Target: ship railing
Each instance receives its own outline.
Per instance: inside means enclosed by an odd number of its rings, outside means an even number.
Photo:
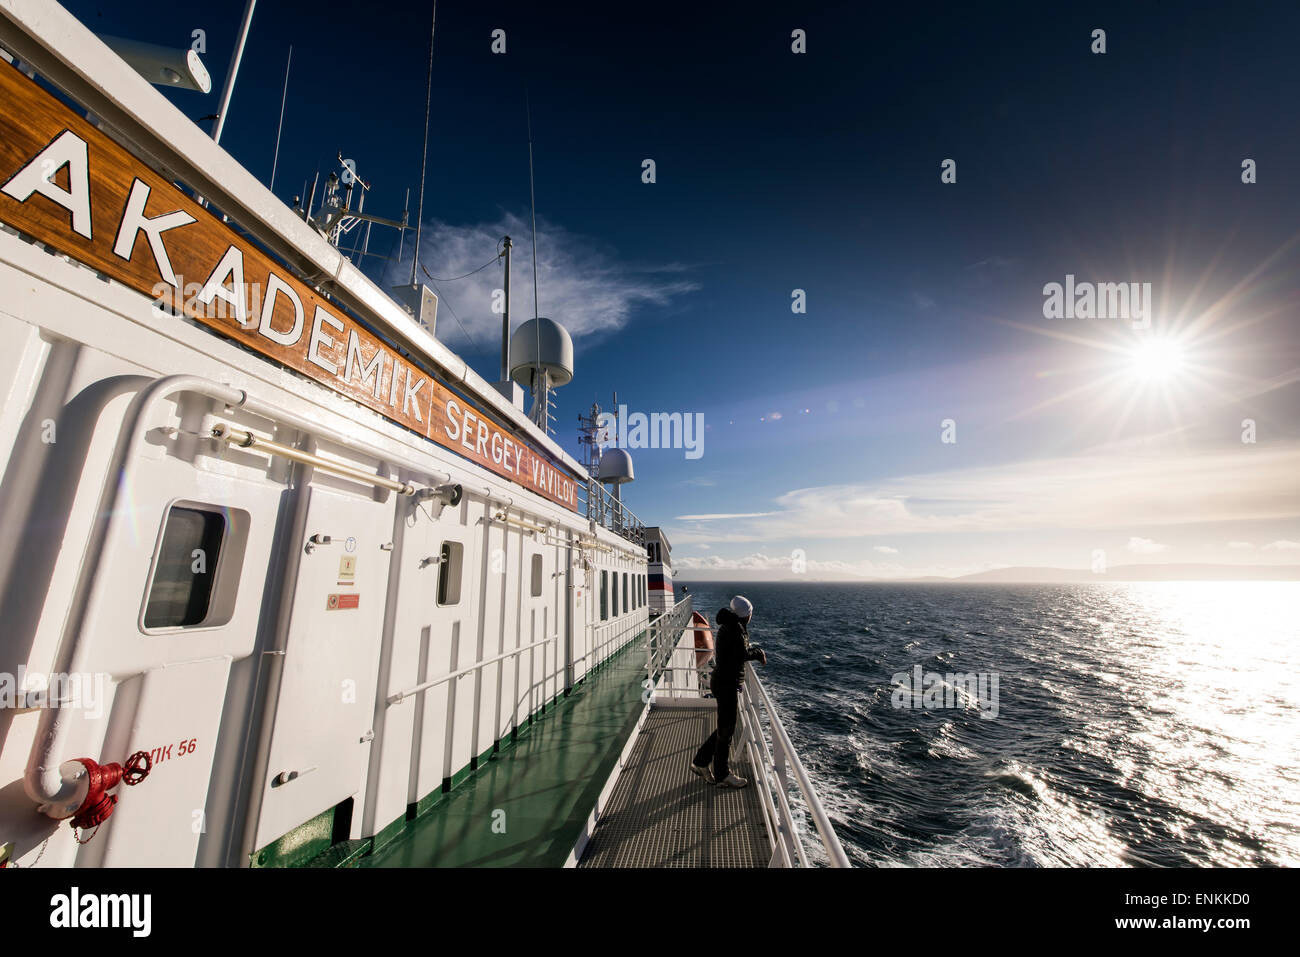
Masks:
[[[516,694],[509,725],[497,726],[494,736],[501,737],[509,733],[512,728],[517,728],[538,710],[539,705],[547,703],[545,688],[548,681],[556,680],[558,686],[564,682],[565,669],[561,659],[560,638],[558,634],[522,645],[505,653],[485,659],[390,695],[386,699],[387,706],[392,707],[406,698],[421,694],[444,684],[475,676],[485,667],[530,653],[530,661],[527,667],[531,678],[535,672],[537,649],[541,648],[542,664],[540,678],[529,682],[527,689],[527,713],[521,716],[520,696]],[[455,718],[449,707],[448,717],[449,733],[454,730]],[[495,714],[500,715],[500,691]],[[537,696],[539,686],[543,689],[539,703]],[[474,719],[476,729],[478,718],[476,710]],[[552,643],[555,651],[549,654]],[[526,667],[521,662],[519,668]]]
[[[645,545],[645,525],[626,505],[615,499],[606,487],[593,477],[589,477],[585,485],[579,481],[577,486],[579,506],[588,519],[636,544]]]
[[[586,654],[574,658],[575,674],[577,665],[584,662],[590,662],[588,669],[593,668],[623,647],[639,633],[647,630],[648,626],[646,615],[642,614],[623,621],[611,621],[599,624],[593,630],[593,644]]]
[[[479,661],[472,665],[426,681],[407,689],[388,696],[387,703],[393,705],[410,696],[426,691],[451,680],[467,677],[486,666],[518,656],[535,648],[548,645],[553,642],[558,644],[559,636],[554,635],[549,637],[520,646],[508,652]],[[554,674],[546,674],[546,651],[543,650],[543,673],[545,677],[553,677]]]
[[[772,866],[804,867],[823,863],[835,868],[851,866],[811,780],[767,690],[751,664],[746,664],[740,706],[740,726],[737,741],[749,758],[773,850]],[[699,666],[690,619],[690,596],[675,605],[670,615],[685,607],[685,615],[676,614],[659,635],[660,656],[648,655],[647,670],[655,681],[654,700],[701,699],[707,682],[707,670]],[[668,628],[677,628],[675,637],[670,638]]]
[[[651,620],[647,630],[646,653],[646,664],[647,678],[653,686],[667,668],[669,659],[677,648],[684,631],[691,620],[693,608],[692,596],[688,596],[675,603],[668,611]]]
[[[764,786],[759,791],[775,846],[773,863],[788,867],[809,865],[807,828],[798,827],[797,812],[792,811],[790,800],[792,777],[819,839],[826,863],[833,867],[850,867],[849,862],[820,799],[765,687],[751,665],[746,664],[742,712],[745,716],[746,734],[745,746],[749,752],[752,767],[762,772]]]

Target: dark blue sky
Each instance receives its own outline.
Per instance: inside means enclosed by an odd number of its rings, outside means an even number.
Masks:
[[[633,410],[702,412],[708,428],[704,456],[687,461],[679,450],[634,450],[639,478],[626,497],[647,520],[667,525],[681,554],[721,571],[779,565],[797,547],[828,574],[955,571],[1002,564],[1084,564],[1091,548],[1114,549],[1113,565],[1128,560],[1297,560],[1287,543],[1300,538],[1300,508],[1281,483],[1300,434],[1293,372],[1300,366],[1296,233],[1300,231],[1300,77],[1294,65],[1300,6],[1135,4],[869,7],[859,4],[515,4],[442,0],[438,10],[423,259],[434,276],[455,276],[492,258],[495,228],[514,231],[516,318],[532,314],[525,224],[528,206],[524,84],[531,98],[535,141],[542,312],[571,326],[577,341],[577,377],[559,396],[561,440],[573,450],[575,413],[614,390]],[[367,210],[399,216],[405,189],[418,187],[429,31],[429,4],[318,5],[260,0],[222,143],[258,177],[269,181],[286,52],[295,49],[275,192],[287,201],[342,151],[374,185]],[[1179,339],[1188,366],[1171,380],[1126,390],[1121,368],[1136,342],[1125,322],[1043,319],[1043,285],[1066,277],[1153,283],[1156,331]],[[204,28],[213,94],[167,93],[193,118],[214,112],[244,3],[67,3],[94,30],[183,47]],[[1274,478],[1246,496],[1268,506],[1234,508],[1207,487],[1184,489],[1178,514],[1155,515],[1143,497],[1153,481],[1202,469],[1232,483],[1244,416],[1255,417],[1272,459],[1247,470]],[[440,284],[439,334],[491,381],[499,353],[489,271],[470,282]],[[1084,511],[1047,476],[1134,458],[1125,442],[1141,444],[1155,472],[1109,476],[1118,491]],[[386,285],[402,271],[376,257],[363,267]],[[939,422],[958,420],[958,443],[939,442]],[[791,314],[791,290],[806,290],[808,313]],[[957,183],[939,182],[943,159],[957,160]],[[792,29],[807,31],[807,54],[791,53]],[[1257,161],[1258,183],[1241,183],[1241,161]],[[393,233],[376,231],[371,250],[387,255]],[[1090,52],[1092,29],[1106,30],[1107,53]],[[641,182],[642,159],[656,160],[657,183]],[[507,54],[490,52],[495,28],[506,30]]]

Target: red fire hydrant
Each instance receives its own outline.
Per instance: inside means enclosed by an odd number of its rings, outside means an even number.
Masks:
[[[71,827],[86,829],[102,824],[112,813],[118,798],[107,793],[120,782],[130,786],[138,784],[148,776],[152,764],[149,752],[137,751],[128,758],[125,766],[115,763],[100,765],[90,758],[76,758],[87,770],[88,790],[82,803],[71,817]]]

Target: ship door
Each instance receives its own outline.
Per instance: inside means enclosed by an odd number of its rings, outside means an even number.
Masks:
[[[360,791],[367,763],[389,567],[395,496],[389,494],[383,502],[313,483],[306,491],[309,496],[304,541],[298,544],[299,564],[277,702],[257,840],[259,848]]]

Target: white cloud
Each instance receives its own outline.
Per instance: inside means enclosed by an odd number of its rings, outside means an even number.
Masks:
[[[793,556],[755,552],[744,556],[727,558],[719,555],[680,557],[674,558],[674,573],[686,580],[710,580],[763,581],[784,580],[837,581],[894,580],[928,577],[956,577],[995,567],[987,563],[953,566],[942,565],[918,567],[905,567],[897,562],[868,560],[851,561],[803,559],[803,572],[795,572]]]
[[[538,298],[541,314],[562,323],[575,339],[623,327],[637,305],[665,306],[675,298],[698,288],[698,283],[685,278],[686,267],[676,263],[642,268],[618,261],[615,251],[596,241],[538,219]],[[420,262],[433,277],[453,278],[470,272],[493,258],[503,235],[512,236],[512,324],[533,316],[530,230],[527,221],[506,212],[497,221],[468,225],[453,225],[436,220],[426,221],[422,230]],[[503,266],[495,263],[467,278],[436,284],[441,293],[437,319],[437,336],[460,350],[468,344],[460,324],[465,326],[480,352],[499,357],[500,315],[492,312],[493,292],[503,286]],[[384,286],[410,282],[410,259],[386,269]],[[418,279],[433,286],[421,270]]]
[[[726,558],[717,555],[679,558],[674,560],[674,571],[680,573],[688,572],[697,575],[718,572],[733,574],[745,573],[746,577],[806,577],[810,579],[833,577],[854,578],[902,577],[912,574],[898,565],[866,561],[858,562],[802,560],[803,572],[794,572],[794,556],[754,553],[738,558]]]
[[[1136,537],[1130,537],[1126,546],[1126,549],[1136,554],[1152,554],[1165,551],[1170,547],[1166,545],[1158,543],[1151,539]]]
[[[1296,495],[1294,477],[1300,470],[1300,442],[1294,441],[1253,449],[1249,456],[1233,449],[1136,454],[1128,446],[1107,447],[1077,456],[1008,463],[881,479],[871,484],[825,485],[792,490],[776,497],[774,511],[736,514],[728,527],[684,526],[674,537],[674,542],[708,541],[712,543],[853,538],[865,535],[944,534],[1039,529],[1095,529],[1161,526],[1222,521],[1274,521],[1300,518],[1300,498]],[[705,519],[699,516],[679,516],[681,523]]]
[[[898,549],[888,546],[880,545],[873,548],[874,551],[883,554],[898,554]]]
[[[752,512],[748,513],[708,513],[677,516],[676,521],[709,521],[743,519],[761,517],[776,514],[772,512]]]
[[[1253,543],[1242,541],[1233,541],[1228,543],[1228,548],[1235,550],[1246,550],[1253,549],[1254,547]]]
[[[1274,551],[1291,550],[1300,550],[1300,542],[1288,540],[1277,540],[1262,546],[1266,550]]]

